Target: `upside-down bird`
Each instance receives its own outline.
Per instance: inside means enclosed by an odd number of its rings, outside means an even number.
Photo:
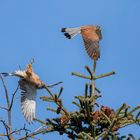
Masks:
[[[28,122],[32,122],[35,117],[36,105],[36,101],[37,89],[47,88],[47,86],[40,80],[39,76],[35,73],[34,72],[32,68],[32,64],[30,62],[27,66],[26,70],[18,70],[14,72],[10,73],[0,73],[1,74],[4,76],[15,76],[20,78],[19,80],[19,84],[21,91],[21,109],[23,114],[25,118]],[[57,82],[59,83],[53,84],[56,85],[60,83],[62,82]],[[52,84],[50,87],[53,86]]]
[[[62,27],[61,32],[64,32],[64,34],[66,37],[66,38],[70,39],[74,37],[75,36],[80,33],[82,36],[84,43],[86,51],[90,58],[94,60],[94,72],[96,68],[96,62],[100,56],[99,42],[102,38],[102,36],[100,26],[96,26],[90,25],[88,26],[83,26],[75,28],[63,28]]]

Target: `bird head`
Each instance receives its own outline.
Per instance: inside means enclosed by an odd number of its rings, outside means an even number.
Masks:
[[[40,82],[36,84],[36,88],[39,89],[41,89],[45,87],[45,85],[41,80]]]
[[[99,37],[100,41],[102,39],[102,35],[100,26],[97,25],[96,28],[96,32]]]

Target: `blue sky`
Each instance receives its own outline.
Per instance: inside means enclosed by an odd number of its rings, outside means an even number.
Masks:
[[[102,91],[103,98],[99,100],[100,104],[109,106],[116,109],[124,102],[133,107],[140,104],[139,92],[140,90],[139,82],[140,76],[140,66],[139,62],[140,58],[139,51],[140,53],[140,45],[139,40],[140,26],[140,0],[105,0],[107,1],[99,0],[88,0],[84,1],[80,0],[69,0],[71,1],[62,0],[58,1],[54,0],[43,0],[39,1],[35,0],[27,0],[21,1],[16,0],[0,1],[0,72],[10,72],[19,68],[19,64],[23,70],[32,58],[36,59],[33,65],[34,69],[39,75],[43,81],[49,84],[63,80],[64,92],[62,96],[64,100],[64,106],[71,111],[75,110],[75,107],[71,103],[75,95],[82,95],[84,90],[84,85],[87,81],[78,78],[72,77],[70,73],[73,71],[80,72],[86,74],[84,67],[85,65],[92,66],[92,62],[88,57],[84,50],[82,38],[79,35],[71,40],[67,40],[60,31],[60,27],[75,27],[83,25],[100,25],[102,29],[103,38],[100,43],[101,51],[101,57],[97,65],[97,75],[115,70],[118,73],[114,76],[102,79],[96,82],[97,87]],[[22,127],[25,121],[20,111],[20,91],[16,94],[16,98],[12,112],[13,116],[12,121],[14,127],[18,128]],[[37,111],[36,116],[41,119],[56,116],[53,114],[46,111],[46,106],[52,106],[52,104],[39,101],[39,96],[44,95],[49,95],[44,91],[39,91],[37,102]],[[5,81],[10,94],[14,91],[17,85],[17,78],[6,78]],[[133,133],[138,137],[140,137],[140,128],[135,126],[119,131],[123,133]],[[40,136],[43,139],[68,139],[64,136],[60,136],[56,133]],[[0,106],[5,104],[2,85],[0,88]],[[37,122],[33,125],[26,125],[31,129],[35,129],[40,126]],[[0,111],[0,117],[4,118],[7,115],[2,111]],[[53,92],[58,92],[60,87],[56,87]],[[0,127],[0,131],[4,131],[3,128]]]

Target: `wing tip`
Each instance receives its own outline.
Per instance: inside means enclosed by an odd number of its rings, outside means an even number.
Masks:
[[[33,123],[35,116],[35,112],[26,112],[28,111],[24,109],[26,108],[22,108],[22,113],[25,119],[29,124],[32,123]]]

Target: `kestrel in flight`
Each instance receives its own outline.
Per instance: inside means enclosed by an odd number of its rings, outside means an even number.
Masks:
[[[36,101],[37,89],[41,89],[46,88],[46,85],[40,80],[39,76],[35,73],[34,72],[32,68],[32,64],[30,62],[27,66],[26,70],[18,70],[12,73],[0,73],[4,76],[15,76],[20,78],[19,80],[19,84],[21,91],[21,108],[23,115],[28,122],[32,122],[35,117],[36,105]],[[60,82],[58,83],[53,85],[56,85],[60,83],[62,82]]]
[[[75,28],[63,28],[62,27],[61,32],[64,32],[64,34],[66,37],[66,38],[70,39],[74,37],[75,36],[80,33],[82,36],[84,42],[85,48],[89,57],[94,60],[94,61],[96,65],[96,62],[100,56],[99,42],[102,38],[101,30],[99,26],[96,26],[91,25],[87,26],[83,26]]]

